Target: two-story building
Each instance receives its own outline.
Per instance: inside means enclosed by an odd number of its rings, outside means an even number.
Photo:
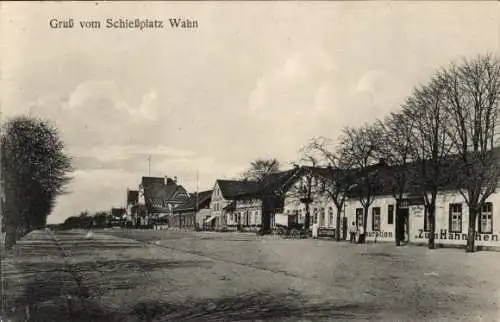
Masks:
[[[282,212],[284,199],[282,189],[290,180],[299,169],[286,170],[266,175],[265,177],[258,181],[246,180],[217,180],[213,190],[211,206],[212,212],[212,216],[206,220],[205,225],[212,225],[218,229],[227,230],[254,231],[271,228],[274,216],[278,212]]]
[[[185,202],[189,195],[183,186],[179,185],[176,178],[164,177],[142,177],[138,192],[139,220],[139,224],[142,226],[151,226],[157,224],[166,225],[170,224],[169,221],[175,207]]]

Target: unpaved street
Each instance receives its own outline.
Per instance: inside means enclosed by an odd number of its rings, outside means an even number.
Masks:
[[[86,231],[49,232],[41,231],[33,232],[23,240],[5,262],[9,308],[16,308],[9,316],[22,321],[28,315],[32,321],[233,321],[238,320],[307,321],[330,320],[414,321],[431,320],[499,321],[500,253],[484,252],[466,255],[462,250],[444,249],[430,251],[423,247],[408,246],[396,248],[391,244],[356,245],[325,240],[290,240],[257,237],[251,234],[177,232],[169,231],[109,230],[90,233]]]

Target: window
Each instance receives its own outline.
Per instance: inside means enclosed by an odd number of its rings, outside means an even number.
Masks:
[[[320,220],[319,225],[321,226],[325,226],[325,208],[321,208],[320,216]]]
[[[329,209],[329,225],[332,226],[333,226],[333,209],[331,206]]]
[[[462,231],[462,204],[458,203],[456,204],[450,204],[449,207],[449,213],[450,211],[449,220],[449,228],[450,232],[455,233],[461,233]]]
[[[375,207],[373,208],[372,209],[372,231],[380,231],[380,224],[381,216],[380,207]]]
[[[318,209],[316,208],[314,208],[313,213],[313,223],[318,223]]]
[[[480,234],[481,233],[492,233],[492,203],[488,202],[482,205],[481,211],[479,215],[479,221],[478,226]]]
[[[394,225],[394,205],[389,205],[388,208],[388,224],[392,225],[393,223]]]
[[[321,182],[321,192],[325,192],[326,188],[326,183],[324,179],[322,179]]]
[[[363,226],[363,208],[356,208],[356,226]]]

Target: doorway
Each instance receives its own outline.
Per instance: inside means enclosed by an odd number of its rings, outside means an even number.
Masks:
[[[397,226],[396,233],[398,236],[401,243],[406,244],[409,242],[409,208],[400,208],[397,215]]]

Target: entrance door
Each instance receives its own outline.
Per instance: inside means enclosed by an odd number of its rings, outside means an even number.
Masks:
[[[408,243],[409,235],[409,209],[407,208],[400,208],[397,215],[398,217],[397,224],[398,226],[397,233],[399,233],[399,238],[402,243]]]

